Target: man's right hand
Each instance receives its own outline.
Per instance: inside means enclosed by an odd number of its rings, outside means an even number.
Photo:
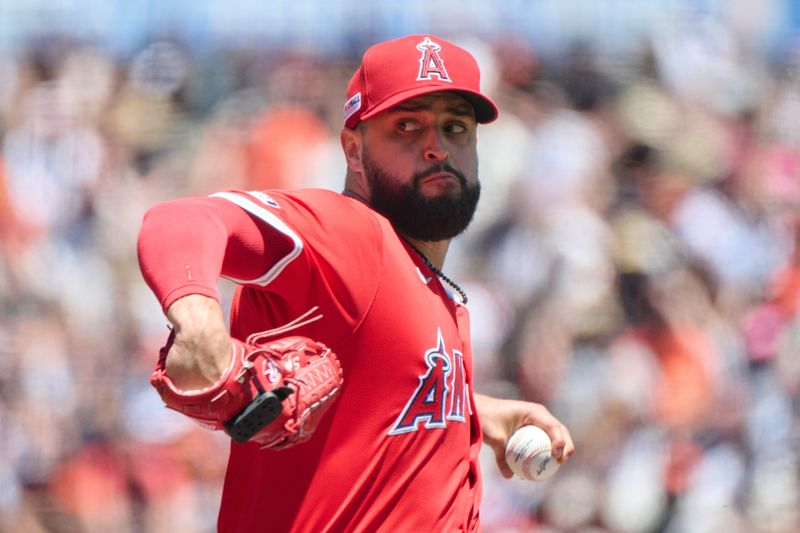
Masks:
[[[196,390],[211,386],[216,383],[230,364],[231,358],[231,339],[226,326],[222,308],[216,300],[205,296],[194,294],[179,299],[172,303],[167,310],[167,316],[174,328],[176,336],[167,356],[165,372],[179,390]]]

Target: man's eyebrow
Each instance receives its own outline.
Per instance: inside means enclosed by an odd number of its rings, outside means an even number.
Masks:
[[[386,111],[389,113],[411,112],[428,110],[432,109],[432,105],[430,102],[422,101],[407,101],[399,104]],[[448,106],[444,109],[449,113],[461,116],[474,117],[474,111],[472,106],[467,103],[454,103],[446,105]]]

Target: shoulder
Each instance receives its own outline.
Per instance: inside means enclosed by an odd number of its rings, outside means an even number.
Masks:
[[[360,201],[331,190],[323,189],[296,189],[281,191],[268,191],[261,194],[271,195],[279,205],[285,202],[292,204],[297,208],[305,209],[311,212],[318,212],[322,215],[332,212],[341,213],[347,213],[357,216],[374,218],[378,214]]]
[[[358,201],[331,190],[323,189],[297,189],[289,190],[246,191],[232,190],[218,192],[211,196],[227,200],[254,214],[271,213],[282,218],[309,217],[320,220],[343,214],[366,218],[375,218],[380,216],[367,206]]]
[[[269,191],[268,193],[281,208],[287,211],[287,220],[301,228],[304,234],[336,235],[345,239],[377,237],[383,233],[388,225],[383,217],[362,202],[334,191],[322,189],[299,189],[283,191]]]
[[[302,242],[304,248],[326,253],[344,253],[361,248],[371,250],[380,249],[387,235],[394,233],[390,223],[382,216],[360,201],[331,190],[323,189],[294,189],[288,190],[245,191],[225,191],[212,195],[234,203],[282,233],[291,236],[296,243]]]

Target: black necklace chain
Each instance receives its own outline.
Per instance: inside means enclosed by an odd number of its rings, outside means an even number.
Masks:
[[[440,278],[450,285],[454,289],[459,293],[463,305],[467,305],[468,299],[466,292],[457,284],[453,281],[431,262],[424,253],[410,242],[406,240],[409,245],[418,255],[429,269]]]

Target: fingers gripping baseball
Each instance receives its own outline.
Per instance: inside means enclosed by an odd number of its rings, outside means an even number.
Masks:
[[[495,456],[496,463],[501,474],[504,478],[509,479],[513,477],[513,472],[508,464],[506,459],[505,448],[504,446],[491,446]]]
[[[523,425],[534,425],[543,429],[549,435],[552,445],[552,455],[561,465],[574,453],[575,449],[570,433],[566,427],[542,405],[530,403],[527,406],[527,411],[524,416],[519,427]]]
[[[235,339],[230,340],[230,363],[217,381],[210,386],[193,390],[180,390],[166,373],[166,359],[175,337],[174,331],[161,351],[159,361],[150,380],[167,406],[180,412],[209,428],[222,429],[238,442],[253,441],[270,448],[285,448],[305,441],[310,438],[322,417],[338,394],[342,384],[342,371],[338,360],[331,350],[321,344],[305,337],[293,336],[267,342],[244,343]]]
[[[549,437],[552,443],[552,455],[559,463],[563,464],[573,454],[575,449],[569,432],[565,426],[556,420],[555,422],[547,425],[541,425],[531,421],[530,423],[538,426],[545,430]]]
[[[504,478],[512,477],[513,473],[506,460],[506,444],[511,435],[519,428],[526,425],[534,425],[543,429],[551,439],[552,445],[552,456],[560,463],[564,463],[575,452],[575,447],[568,429],[542,405],[530,402],[498,399],[480,395],[476,395],[476,400],[483,433],[484,442],[492,448],[499,469]]]

